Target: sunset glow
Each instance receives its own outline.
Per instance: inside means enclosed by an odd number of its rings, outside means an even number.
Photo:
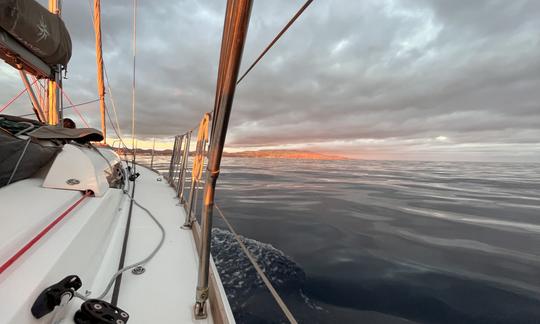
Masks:
[[[507,2],[490,5],[466,2],[444,2],[360,1],[338,6],[329,2],[318,2],[265,58],[238,87],[231,117],[226,149],[230,151],[261,149],[298,149],[339,154],[361,159],[387,159],[517,161],[540,161],[540,119],[538,105],[540,101],[540,43],[536,41],[540,23],[537,4],[526,5]],[[155,136],[157,149],[169,148],[172,137],[197,125],[203,113],[213,109],[224,2],[206,2],[193,6],[188,3],[173,1],[142,1],[138,42],[145,45],[138,57],[137,74],[145,76],[138,80],[136,133],[141,148],[151,148]],[[130,138],[131,63],[130,20],[121,1],[103,2],[103,48],[122,134]],[[92,22],[85,2],[66,2],[63,9],[66,24],[71,31],[74,50],[65,89],[75,103],[94,100],[96,94]],[[257,2],[254,7],[241,70],[245,69],[297,9],[298,4],[290,1]],[[9,99],[22,88],[16,70],[0,67],[3,84],[0,95]],[[101,127],[98,102],[77,107],[93,127]],[[20,114],[31,113],[30,105],[25,98],[14,103],[5,113]],[[83,125],[71,108],[65,115]],[[109,144],[115,135],[109,123]],[[111,108],[111,95],[107,89],[107,106]],[[162,19],[165,11],[176,19]]]

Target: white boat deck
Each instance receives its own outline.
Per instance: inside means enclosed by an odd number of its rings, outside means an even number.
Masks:
[[[141,175],[137,181],[135,192],[135,200],[154,213],[166,230],[166,236],[164,244],[158,253],[145,267],[145,272],[141,275],[134,275],[129,271],[122,280],[118,302],[118,306],[128,311],[134,323],[190,323],[194,321],[193,314],[197,277],[198,258],[196,248],[191,231],[180,229],[185,219],[184,208],[176,204],[178,200],[173,198],[175,193],[165,180],[157,181],[160,176],[145,168],[138,166],[137,170]],[[147,256],[158,242],[160,235],[159,229],[143,210],[134,205],[125,265],[129,265]],[[212,323],[211,316],[206,320],[196,321],[202,323]],[[162,296],[167,298],[156,298],[152,296]]]
[[[51,323],[55,315],[63,323],[73,323],[73,316],[83,302],[74,297],[61,312],[56,311],[38,320],[31,316],[30,307],[41,291],[68,275],[75,274],[81,277],[83,284],[80,293],[90,292],[90,298],[99,296],[118,267],[130,201],[119,189],[109,189],[103,197],[89,197],[0,276],[0,323]],[[195,320],[193,314],[197,277],[198,258],[192,231],[180,229],[184,221],[185,215],[183,207],[178,204],[174,191],[162,177],[148,169],[138,166],[137,170],[141,175],[136,181],[135,200],[150,210],[165,228],[166,236],[164,243],[153,259],[144,266],[145,272],[138,276],[129,271],[123,274],[118,297],[118,306],[130,315],[128,323],[215,323],[208,304],[208,319]],[[0,203],[4,211],[0,216],[0,223],[9,225],[0,229],[0,264],[4,261],[70,204],[81,195],[75,191],[40,188],[41,178],[23,180],[0,189]],[[160,230],[142,209],[134,205],[128,242],[125,265],[129,265],[146,257],[159,242]],[[221,298],[227,322],[235,323],[226,298]],[[217,277],[218,295],[225,296],[221,283]],[[24,192],[35,192],[35,198],[31,199]],[[103,300],[110,301],[113,288]],[[18,194],[13,194],[15,188]]]

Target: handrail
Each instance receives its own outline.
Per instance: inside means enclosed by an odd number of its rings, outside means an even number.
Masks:
[[[185,180],[186,168],[188,164],[189,154],[189,150],[191,138],[192,131],[189,131],[186,135],[186,142],[185,147],[182,158],[183,163],[179,181],[181,182],[181,186],[179,186],[180,190],[179,191],[180,195],[179,196],[180,203],[185,203],[184,196]]]
[[[170,160],[169,168],[167,177],[169,185],[175,190],[176,194],[186,213],[186,221],[190,225],[184,228],[196,230],[201,228],[192,224],[197,221],[197,206],[198,202],[197,198],[200,186],[193,180],[193,176],[189,177],[186,176],[188,169],[194,170],[188,167],[190,136],[191,138],[191,130],[190,132],[175,136],[174,147]],[[297,323],[296,319],[276,290],[260,266],[255,258],[244,245],[239,236],[218,205],[214,203],[214,207],[224,222],[239,244],[242,251],[246,256],[252,265],[283,313],[290,323]],[[187,181],[192,181],[192,186],[195,190],[185,190]],[[208,169],[203,168],[203,176],[208,176]],[[190,208],[192,208],[192,219],[188,218]],[[202,154],[203,160],[207,158],[206,154]],[[200,240],[200,233],[196,233]]]

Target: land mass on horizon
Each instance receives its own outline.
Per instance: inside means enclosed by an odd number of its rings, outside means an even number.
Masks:
[[[343,156],[321,153],[311,151],[299,150],[256,150],[252,151],[229,152],[225,151],[222,156],[226,157],[259,158],[291,159],[321,160],[349,160],[351,159]],[[154,155],[159,156],[172,155],[172,150],[167,149],[165,150],[154,150]],[[150,149],[137,149],[137,155],[152,155],[152,150]],[[115,149],[118,154],[131,154],[131,149]],[[190,150],[190,156],[194,156],[195,152]]]
[[[349,158],[343,156],[326,154],[309,151],[299,150],[259,150],[255,151],[228,152],[224,152],[224,157],[234,157],[257,158],[265,158],[288,159],[301,159],[324,160],[348,160]]]

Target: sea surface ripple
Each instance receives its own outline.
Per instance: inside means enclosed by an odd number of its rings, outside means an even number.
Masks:
[[[334,161],[235,158],[224,158],[216,196],[217,202],[244,242],[253,253],[300,323],[540,323],[540,168],[539,164],[448,162],[369,161],[358,160]],[[286,323],[286,320],[222,221],[215,215],[212,252],[238,323]]]

